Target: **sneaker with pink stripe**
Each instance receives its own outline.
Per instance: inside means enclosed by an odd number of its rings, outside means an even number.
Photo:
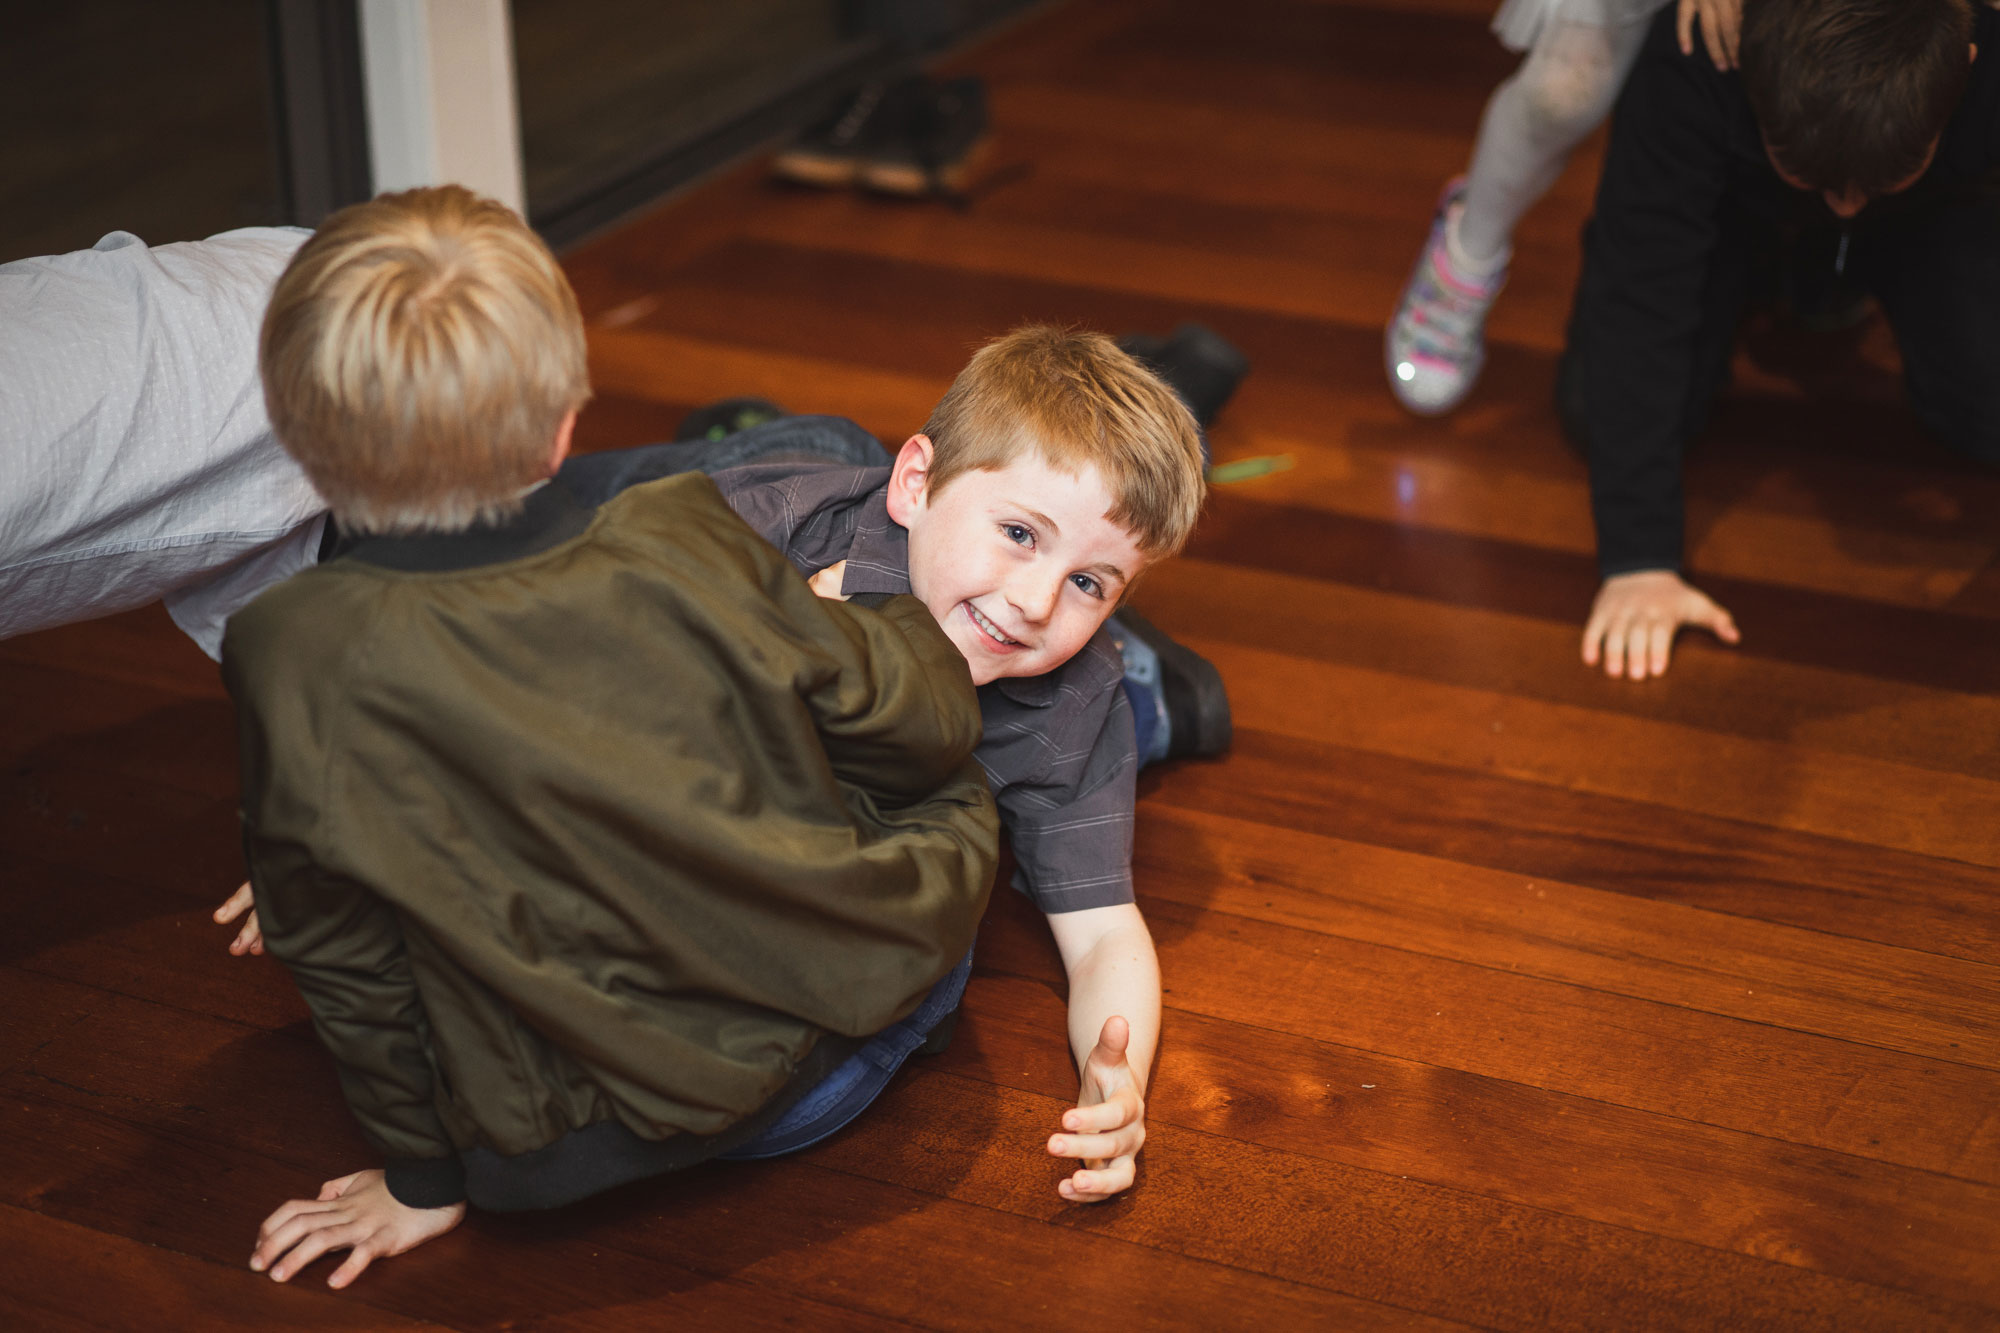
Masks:
[[[1385,337],[1385,358],[1391,390],[1407,410],[1422,416],[1442,415],[1455,409],[1475,385],[1485,359],[1484,323],[1507,277],[1506,266],[1481,279],[1467,277],[1451,258],[1446,237],[1449,220],[1462,205],[1465,183],[1462,177],[1449,181],[1442,195],[1426,245],[1417,261]]]

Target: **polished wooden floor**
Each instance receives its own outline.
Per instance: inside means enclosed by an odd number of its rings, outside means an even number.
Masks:
[[[1510,64],[1483,30],[1489,0],[1099,0],[1041,12],[957,63],[990,79],[1003,181],[968,210],[775,188],[753,164],[627,224],[568,258],[590,321],[598,395],[581,432],[589,448],[661,437],[688,405],[743,391],[850,416],[892,441],[914,430],[974,343],[1027,317],[1158,332],[1192,316],[1239,342],[1256,367],[1213,433],[1219,458],[1288,455],[1294,468],[1218,490],[1192,552],[1147,578],[1138,604],[1222,665],[1237,709],[1235,753],[1143,779],[1136,873],[1165,967],[1168,1011],[1139,1186],[1109,1206],[1066,1207],[1040,1145],[1075,1086],[1059,1037],[1064,984],[1046,929],[1011,893],[997,895],[954,1048],[912,1070],[853,1131],[792,1161],[702,1170],[546,1218],[483,1219],[330,1295],[323,1263],[285,1290],[243,1268],[264,1211],[368,1160],[280,967],[228,958],[206,913],[239,879],[231,719],[213,669],[153,610],[0,646],[0,1325],[31,1328],[992,1328],[1993,1329],[2000,1310],[2000,480],[1961,469],[1914,433],[1885,374],[1837,370],[1838,348],[1804,357],[1832,394],[1749,360],[1690,474],[1693,568],[1742,623],[1741,649],[1686,641],[1665,681],[1611,683],[1577,664],[1578,627],[1594,585],[1584,474],[1556,433],[1549,388],[1595,163],[1587,152],[1524,229],[1486,384],[1449,422],[1407,418],[1383,389],[1378,337],[1441,181],[1461,165],[1483,97]]]

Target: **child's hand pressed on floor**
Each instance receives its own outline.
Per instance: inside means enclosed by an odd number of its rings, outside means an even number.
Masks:
[[[387,1188],[383,1171],[374,1168],[325,1183],[316,1200],[289,1200],[264,1221],[249,1265],[253,1271],[269,1272],[274,1281],[285,1282],[329,1250],[350,1249],[349,1257],[328,1277],[328,1286],[342,1289],[360,1275],[374,1259],[401,1254],[454,1229],[466,1212],[463,1202],[436,1209],[415,1209],[398,1202]]]
[[[1127,1057],[1131,1029],[1123,1017],[1113,1016],[1105,1021],[1097,1043],[1085,1062],[1078,1106],[1063,1114],[1063,1132],[1051,1137],[1047,1148],[1053,1156],[1083,1159],[1084,1167],[1062,1181],[1058,1189],[1063,1198],[1075,1202],[1103,1202],[1129,1187],[1135,1178],[1136,1156],[1145,1141],[1144,1100],[1137,1077]]]
[[[1596,667],[1601,655],[1606,675],[1616,678],[1624,674],[1634,681],[1665,674],[1674,636],[1682,625],[1693,625],[1709,629],[1725,643],[1735,645],[1741,636],[1730,614],[1671,570],[1644,570],[1606,578],[1594,602],[1583,634],[1582,659],[1587,666]]]
[[[248,913],[237,935],[228,947],[231,955],[263,954],[265,950],[250,882],[244,882],[212,915],[217,923],[227,925]]]
[[[1741,16],[1741,0],[1678,0],[1677,29],[1680,48],[1684,55],[1693,55],[1692,22],[1698,15],[1704,45],[1718,71],[1737,67]]]

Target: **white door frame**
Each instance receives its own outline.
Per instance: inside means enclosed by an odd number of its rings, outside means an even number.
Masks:
[[[359,0],[360,37],[373,185],[377,192],[457,182],[526,212],[510,16],[507,0]]]

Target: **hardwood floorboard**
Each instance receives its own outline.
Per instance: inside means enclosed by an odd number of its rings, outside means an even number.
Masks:
[[[1227,917],[1249,918],[1613,993],[1999,1070],[2000,1034],[1991,1017],[2000,1010],[2000,967],[1741,918],[1719,923],[1700,909],[1469,866],[1436,857],[1336,841],[1264,824],[1179,809],[1152,814],[1135,864],[1147,870],[1148,897]],[[1302,867],[1338,867],[1335,878]]]
[[[1845,838],[1988,867],[2000,866],[2000,827],[1989,816],[2000,804],[2000,783],[1792,744],[1740,739],[1669,723],[1447,685],[1189,637],[1232,681],[1232,707],[1238,726],[1418,759],[1833,838]],[[1302,697],[1327,701],[1322,708],[1303,714],[1294,705]]]
[[[1142,781],[1142,812],[1156,804],[1195,809],[1478,865],[1640,896],[1984,962],[2000,957],[2000,886],[1985,868],[1624,800],[1348,748],[1241,731],[1227,764],[1190,763]]]
[[[595,392],[574,441],[584,451],[666,440],[690,408],[738,394],[851,417],[892,445],[919,428],[973,346],[1027,319],[1155,334],[1197,319],[1242,347],[1253,370],[1209,434],[1218,461],[1282,455],[1290,468],[1216,490],[1190,553],[1142,582],[1137,606],[1222,668],[1236,713],[1232,752],[1141,774],[1134,879],[1163,963],[1166,1015],[1137,1186],[1105,1207],[1065,1206],[1045,1142],[1078,1089],[1064,1035],[1065,973],[1046,924],[1020,894],[996,892],[952,1048],[911,1066],[855,1126],[790,1160],[698,1169],[546,1215],[487,1216],[330,1294],[325,1260],[283,1289],[244,1267],[258,1221],[278,1202],[371,1160],[284,968],[229,956],[209,913],[241,877],[233,723],[217,669],[154,607],[0,643],[0,1324],[30,1328],[1041,1328],[1104,1321],[1152,1329],[1991,1329],[2000,1312],[2000,636],[2000,482],[1926,439],[1903,404],[1892,338],[1877,320],[1839,338],[1794,339],[1753,320],[1707,438],[1686,459],[1688,570],[1743,626],[1739,650],[1688,635],[1663,681],[1611,682],[1576,661],[1581,620],[1597,584],[1586,472],[1558,426],[1552,388],[1603,136],[1591,139],[1520,229],[1482,385],[1450,419],[1415,420],[1384,390],[1380,335],[1446,178],[1463,167],[1484,98],[1516,62],[1487,32],[1492,0],[1097,0],[1039,9],[939,67],[987,79],[995,134],[988,175],[965,208],[773,185],[763,158],[734,165],[562,257],[585,314]]]
[[[99,875],[139,885],[148,893],[196,891],[217,903],[242,880],[240,832],[234,797],[209,797],[110,773],[68,770],[52,775],[0,781],[0,837],[13,846],[39,849],[11,854],[8,875],[25,892],[34,882],[32,867],[36,859],[49,858],[58,868],[53,877]],[[34,910],[34,903],[10,894],[8,909]],[[28,945],[29,939],[0,942],[0,954]]]
[[[1674,1284],[1729,1293],[1727,1310],[1706,1299],[1659,1312],[1677,1327],[1728,1327],[1732,1318],[1759,1324],[1774,1310],[1810,1311],[1821,1300],[1847,1308],[1853,1327],[1892,1326],[1921,1312],[1944,1328],[1962,1323],[1950,1309],[1894,1295],[1859,1294],[1838,1283],[1824,1288],[1788,1273],[1766,1274],[1766,1260],[1723,1277],[1709,1270],[1732,1262],[1701,1247],[1684,1247],[1688,1253],[1640,1258],[1624,1228],[1586,1230],[1534,1210],[1491,1210],[1454,1192],[1390,1182],[1385,1175],[1284,1160],[1237,1161],[1193,1140],[1178,1154],[1171,1135],[1158,1132],[1150,1151],[1161,1152],[1164,1178],[1177,1181],[1183,1207],[1204,1198],[1263,1221],[1256,1244],[1265,1257],[1246,1264],[1240,1251],[1248,1241],[1223,1230],[1176,1225],[1173,1209],[1158,1209],[1156,1184],[1141,1196],[1148,1204],[1148,1224],[1088,1226],[1103,1239],[1065,1241],[1072,1248],[1116,1242],[1185,1254],[1199,1273],[1217,1262],[1398,1307],[1491,1325],[1491,1315],[1467,1304],[1487,1295],[1519,1309],[1517,1294],[1465,1292],[1449,1270],[1427,1275],[1404,1272],[1398,1282],[1381,1286],[1380,1259],[1420,1235],[1429,1238],[1433,1252],[1447,1259],[1475,1234],[1501,1233],[1536,1250],[1545,1263],[1580,1282],[1568,1299],[1577,1302],[1609,1300],[1626,1284],[1650,1285],[1662,1276],[1646,1269],[1664,1262],[1693,1268]],[[213,1023],[191,1030],[184,1015],[164,1014],[158,1006],[75,987],[66,1004],[23,993],[40,982],[0,973],[12,1013],[18,1004],[60,1018],[59,1030],[39,1041],[32,1062],[10,1068],[2,1081],[12,1093],[69,1103],[76,1113],[98,1112],[82,1144],[97,1151],[65,1154],[40,1166],[44,1174],[70,1161],[115,1155],[103,1136],[137,1123],[181,1139],[182,1154],[239,1196],[262,1186],[264,1195],[310,1188],[310,1180],[284,1183],[268,1159],[297,1162],[303,1145],[359,1151],[316,1051],[300,1030],[252,1035],[238,1025]],[[691,1215],[663,1229],[668,1237],[700,1228],[711,1268],[755,1280],[756,1269],[781,1262],[761,1252],[772,1240],[773,1219],[758,1216],[758,1196],[779,1189],[768,1177],[780,1172],[793,1176],[780,1187],[800,1214],[815,1218],[814,1192],[830,1207],[851,1209],[857,1205],[827,1173],[853,1173],[909,1191],[971,1204],[969,1221],[992,1211],[1041,1220],[1063,1209],[1049,1188],[1054,1170],[1024,1171],[1017,1145],[1053,1123],[1064,1102],[1057,1096],[1000,1096],[990,1110],[989,1149],[975,1153],[970,1168],[938,1153],[980,1098],[926,1093],[933,1078],[908,1079],[867,1126],[815,1155],[812,1168],[747,1168],[732,1215],[750,1214],[731,1237],[714,1214]],[[420,1284],[450,1295],[451,1322],[464,1328],[485,1322],[470,1317],[463,1265],[431,1265]],[[28,1187],[43,1206],[68,1211],[101,1195],[106,1182],[44,1179]],[[324,1085],[313,1116],[285,1123],[271,1113],[298,1082]],[[839,1272],[843,1237],[810,1223],[817,1270]],[[117,1189],[137,1189],[168,1164],[127,1163]],[[1541,1327],[1588,1327],[1558,1304],[1532,1311]],[[227,1254],[230,1237],[219,1216],[197,1242]],[[630,1189],[608,1208],[617,1213],[661,1207]],[[1330,1223],[1343,1240],[1332,1255],[1316,1244],[1315,1226]],[[500,1221],[490,1225],[540,1239],[550,1229],[540,1223]],[[227,1212],[252,1214],[236,1228],[237,1247],[259,1204],[239,1197]],[[155,1036],[163,1024],[173,1024],[178,1052],[162,1055]],[[202,1077],[175,1082],[171,1070],[193,1054]],[[870,1314],[893,1313],[879,1304],[891,1283],[876,1283],[869,1291]],[[984,1246],[996,1246],[995,1219],[978,1222]],[[1319,1304],[1317,1313],[1356,1313],[1352,1303]],[[941,1243],[939,1219],[926,1215],[919,1225]],[[696,1197],[711,1192],[713,1171],[689,1189]],[[1745,1273],[1756,1274],[1750,1285],[1771,1290],[1744,1295]],[[1183,1306],[1164,1298],[1156,1308],[1164,1315]],[[1283,1201],[1263,1197],[1283,1179]],[[213,1033],[203,1047],[190,1047],[197,1032]],[[1298,1313],[1314,1312],[1315,1302],[1301,1296]],[[246,1166],[245,1151],[267,1160]],[[960,1273],[961,1281],[978,1283],[978,1274]],[[1031,1265],[1028,1254],[1002,1256]],[[378,1288],[377,1297],[409,1288]],[[190,1244],[190,1232],[178,1232],[179,1244]],[[564,1229],[590,1224],[573,1217]],[[759,1255],[741,1263],[753,1243]],[[1186,1291],[1160,1294],[1185,1300]],[[230,1107],[229,1123],[216,1113]],[[1023,1045],[1046,1051],[1046,1042]],[[903,1313],[924,1315],[921,1305]]]
[[[167,1328],[340,1330],[354,1333],[439,1327],[429,1322],[360,1305],[308,1287],[285,1288],[273,1283],[246,1283],[228,1268],[126,1238],[122,1234],[87,1228],[0,1203],[0,1315],[15,1328],[50,1333],[92,1329],[118,1333],[138,1327]],[[54,1272],[62,1276],[53,1289],[47,1278]]]
[[[2000,779],[2000,753],[1990,739],[2000,732],[2000,698],[1891,682],[1807,665],[1745,661],[1723,648],[1680,653],[1668,677],[1638,690],[1581,666],[1576,626],[1506,613],[1455,607],[1443,613],[1424,599],[1185,557],[1148,574],[1134,601],[1155,622],[1198,626],[1211,638],[1417,679],[1501,692],[1741,737],[1864,756],[1988,780]],[[1285,605],[1285,620],[1275,621],[1263,607]]]
[[[1816,478],[1817,492],[1798,485],[1799,470],[1766,453],[1725,460],[1700,475],[1716,496],[1691,506],[1688,566],[1707,578],[1749,579],[1838,596],[1909,606],[1956,610],[1955,600],[1995,555],[1993,528],[1983,517],[1933,522],[1902,509],[1881,510],[1882,466],[1831,463]],[[1407,451],[1314,440],[1300,435],[1229,432],[1218,458],[1287,455],[1295,465],[1286,472],[1230,489],[1231,496],[1307,507],[1318,511],[1593,557],[1596,545],[1581,464],[1553,476],[1497,464],[1490,453],[1469,446],[1453,455],[1413,459]],[[1827,512],[1872,494],[1878,522],[1830,527]],[[1923,492],[1913,488],[1905,494],[1921,505]]]
[[[199,698],[224,698],[218,667],[174,627],[162,604],[155,605],[96,620],[82,622],[0,642],[0,663],[27,665],[135,685],[149,691],[168,691]],[[3,743],[11,748],[27,738],[23,721],[34,709],[10,707]],[[22,686],[9,679],[10,698]]]
[[[1849,1328],[1982,1327],[1987,1316],[1978,1306],[1820,1275],[1790,1265],[1709,1249],[1213,1136],[1162,1124],[1148,1134],[1154,1169],[1130,1205],[1093,1212],[1077,1224],[1095,1232],[1250,1271],[1267,1273],[1438,1316],[1494,1328],[1596,1329],[1611,1308],[1637,1327],[1735,1329],[1821,1323]],[[952,1110],[961,1100],[945,1075],[920,1069],[878,1108],[883,1128],[898,1131],[867,1154],[868,1166],[910,1186],[1030,1215],[1046,1215],[1052,1206],[1046,1181],[1021,1170],[1013,1154],[979,1153],[968,1170],[942,1156],[957,1139]],[[1053,1123],[1064,1101],[1003,1091],[996,1096],[1002,1128]],[[836,1164],[855,1140],[841,1140],[819,1155]],[[1536,1256],[1533,1265],[1493,1261],[1499,1251]],[[1219,1211],[1246,1225],[1203,1225]]]
[[[28,900],[0,914],[0,961],[41,977],[84,985],[202,1015],[270,1030],[304,1022],[309,1014],[283,966],[266,956],[232,957],[226,951],[235,930],[216,925],[209,915],[234,885],[188,873],[170,877],[130,869],[116,877],[29,855],[15,861],[20,896]]]
[[[1983,1242],[1984,1220],[2000,1200],[1993,1187],[1450,1069],[1175,1011],[1173,1044],[1162,1054],[1154,1092],[1152,1121],[1457,1190],[1885,1286],[1954,1298],[1972,1288],[1989,1304],[1996,1300]],[[1060,995],[1044,979],[981,969],[971,987],[981,1018],[935,1067],[1053,1097],[1062,1097],[1070,1072],[1057,1061],[1034,1060],[1040,1031],[1062,1014]]]
[[[1196,557],[1422,597],[1450,606],[1469,606],[1579,624],[1596,587],[1595,561],[1563,553],[1247,500],[1226,492],[1211,497],[1204,523],[1188,552]],[[1750,627],[1737,653],[1982,694],[2000,689],[2000,625],[1989,620],[1722,578],[1703,577],[1703,587]]]
[[[680,421],[691,409],[714,399],[678,403],[653,401],[599,391],[579,417],[573,444],[576,453],[590,453],[605,448],[671,440]]]
[[[128,773],[140,768],[157,775],[168,772],[192,791],[234,795],[233,728],[218,731],[217,722],[229,723],[231,715],[218,687],[213,694],[199,694],[119,676],[0,659],[0,689],[11,704],[5,747],[17,778],[40,769],[87,768]]]
[[[546,1272],[561,1273],[584,1249],[668,1260],[668,1271],[642,1290],[665,1296],[676,1257],[693,1265],[687,1280],[722,1277],[881,1318],[910,1319],[926,1327],[991,1327],[1019,1302],[1026,1313],[1077,1299],[1138,1303],[1136,1318],[1186,1326],[1176,1312],[1222,1309],[1232,1292],[1268,1315],[1362,1327],[1404,1326],[1397,1312],[1204,1263],[1149,1257],[1130,1244],[1040,1224],[1059,1204],[1049,1177],[1046,1203],[1029,1219],[1011,1221],[980,1205],[942,1204],[936,1192],[879,1183],[880,1174],[855,1175],[816,1161],[705,1169],[544,1218],[480,1218],[479,1237],[502,1236],[501,1253],[548,1254]],[[217,1196],[192,1217],[163,1212],[141,1238],[229,1261],[246,1254],[258,1219],[284,1197],[317,1187],[312,1162],[367,1159],[317,1048],[301,1025],[270,1033],[174,1013],[149,1002],[0,968],[0,996],[37,1014],[29,1060],[9,1056],[21,1037],[2,1047],[0,1130],[40,1143],[53,1135],[33,1118],[62,1112],[79,1120],[61,1150],[0,1166],[0,1192],[86,1223],[187,1175],[189,1167],[210,1172]],[[541,1313],[545,1299],[580,1301],[579,1290],[517,1289],[481,1299],[467,1290],[489,1263],[442,1243],[419,1253],[439,1257],[406,1279],[401,1265],[387,1266],[372,1296],[465,1327],[496,1327]],[[1060,1290],[1024,1298],[1019,1276],[1061,1261],[1081,1270]],[[955,1254],[954,1309],[936,1308],[935,1251]],[[1016,1134],[995,1152],[1019,1171],[1023,1157]],[[613,1291],[591,1296],[619,1308],[647,1302]],[[1150,1296],[1131,1289],[1135,1266],[1145,1269]],[[955,1114],[978,1116],[981,1097],[968,1097]],[[898,1131],[871,1127],[872,1142]],[[304,1117],[285,1109],[309,1100]]]
[[[52,1227],[116,1228],[153,1252],[217,1269],[220,1283],[245,1300],[266,1292],[307,1302],[318,1295],[334,1261],[320,1260],[284,1287],[249,1272],[247,1262],[259,1219],[286,1197],[315,1189],[313,1173],[220,1139],[162,1128],[122,1107],[106,1110],[45,1099],[17,1091],[0,1110],[6,1131],[27,1136],[35,1148],[0,1164],[0,1194]],[[377,1267],[336,1301],[348,1309],[373,1307],[385,1322],[401,1317],[468,1330],[573,1327],[645,1329],[670,1314],[697,1327],[874,1329],[884,1319],[688,1266],[663,1255],[636,1256],[617,1246],[615,1227],[597,1235],[573,1226],[525,1230],[502,1219],[473,1217],[457,1241],[437,1244]],[[152,1283],[126,1274],[106,1281],[125,1300],[144,1297]],[[249,1327],[290,1327],[282,1314]],[[195,1316],[165,1327],[212,1327]]]
[[[1995,1071],[1663,1004],[1246,919],[1215,920],[1161,899],[1146,899],[1174,1009],[1383,1052],[1717,1126],[1737,1129],[1988,1184],[2000,1184],[2000,1076]],[[1606,1034],[1603,1040],[1580,1041],[1579,1032]]]

